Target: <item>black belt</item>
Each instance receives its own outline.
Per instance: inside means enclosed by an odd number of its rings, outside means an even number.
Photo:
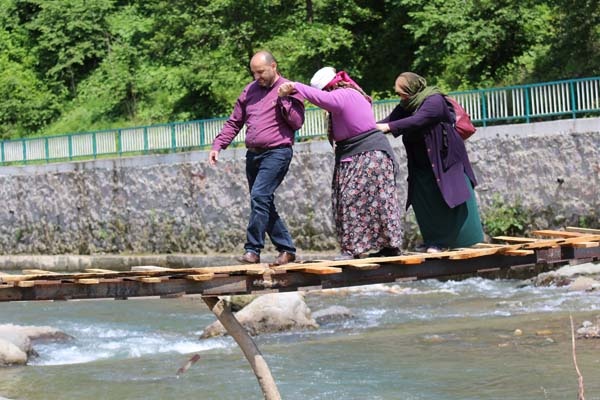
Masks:
[[[267,151],[271,150],[285,148],[289,148],[293,146],[289,145],[279,145],[281,146],[269,147],[247,147],[247,151],[250,152],[257,154],[261,154]]]

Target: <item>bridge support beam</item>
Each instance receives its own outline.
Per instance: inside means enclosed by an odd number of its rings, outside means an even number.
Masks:
[[[202,298],[221,323],[225,329],[234,339],[240,347],[248,361],[258,381],[264,396],[265,400],[280,400],[281,397],[270,370],[264,358],[253,340],[244,328],[234,316],[228,304],[216,297],[207,297],[203,296]]]

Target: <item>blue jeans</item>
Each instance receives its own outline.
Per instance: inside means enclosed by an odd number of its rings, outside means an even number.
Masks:
[[[266,232],[277,250],[292,253],[296,252],[291,236],[278,213],[274,204],[274,192],[282,182],[288,170],[294,150],[290,147],[268,150],[259,154],[248,151],[246,155],[246,173],[249,186],[251,201],[251,211],[247,231],[247,241],[244,249],[259,255],[264,246]]]

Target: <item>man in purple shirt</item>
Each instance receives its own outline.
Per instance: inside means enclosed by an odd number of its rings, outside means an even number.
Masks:
[[[277,92],[280,85],[288,81],[279,74],[276,61],[272,54],[266,51],[259,51],[251,59],[250,68],[255,80],[246,86],[238,98],[232,113],[213,143],[209,156],[209,163],[213,166],[217,164],[219,151],[226,148],[246,124],[245,144],[247,148],[246,159],[246,172],[251,200],[251,211],[247,231],[247,240],[244,247],[246,251],[239,261],[245,263],[260,263],[260,251],[264,248],[266,232],[279,253],[274,263],[279,265],[294,261],[296,249],[285,224],[277,212],[274,202],[274,192],[282,182],[288,170],[293,154],[294,134],[296,130],[300,129],[304,121],[304,105],[301,97],[294,95],[279,97]]]

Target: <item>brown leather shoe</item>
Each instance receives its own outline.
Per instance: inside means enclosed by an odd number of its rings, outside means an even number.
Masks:
[[[296,258],[295,254],[284,251],[281,251],[278,256],[274,262],[274,265],[281,265],[286,264],[292,262],[296,260]]]
[[[260,257],[258,254],[248,251],[247,252],[243,254],[244,255],[240,257],[239,256],[238,261],[244,264],[253,264],[260,263]]]

